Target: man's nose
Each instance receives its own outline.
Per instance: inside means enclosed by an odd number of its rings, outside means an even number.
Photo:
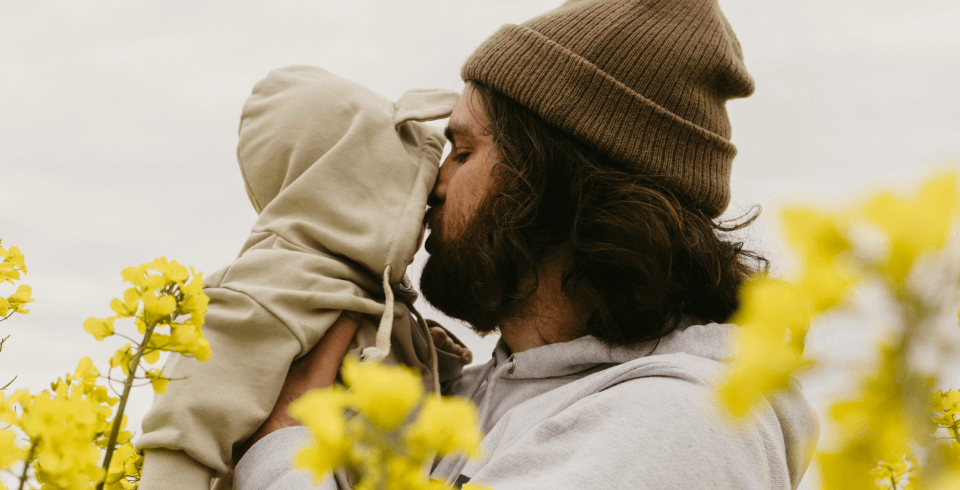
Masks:
[[[429,206],[436,206],[442,204],[445,200],[449,183],[456,171],[457,165],[451,161],[451,157],[449,154],[440,167],[438,176],[432,191],[428,199]]]

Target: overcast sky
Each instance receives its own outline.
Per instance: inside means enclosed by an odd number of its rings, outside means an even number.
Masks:
[[[12,335],[0,356],[0,382],[19,373],[15,387],[42,388],[90,354],[101,369],[120,340],[98,343],[80,326],[86,317],[109,315],[108,301],[124,291],[119,271],[162,255],[209,273],[229,263],[239,250],[256,216],[246,197],[234,155],[240,110],[253,85],[271,69],[292,64],[318,65],[393,98],[420,86],[460,90],[459,66],[478,44],[503,23],[521,21],[559,5],[560,0],[252,1],[32,0],[0,3],[0,235],[4,246],[20,245],[30,270],[23,283],[34,287],[33,312],[2,323],[0,333]],[[739,38],[758,89],[753,97],[728,103],[739,153],[733,165],[733,200],[728,218],[758,203],[768,211],[747,237],[751,245],[786,264],[773,221],[777,203],[800,198],[829,203],[885,184],[908,188],[932,169],[960,161],[960,3],[949,0],[810,0],[799,2],[720,0]],[[854,337],[824,332],[815,336],[826,351],[847,348]],[[458,329],[482,362],[493,344]],[[813,378],[805,384],[816,404],[824,404],[829,383]],[[136,427],[152,396],[141,390],[129,413]]]

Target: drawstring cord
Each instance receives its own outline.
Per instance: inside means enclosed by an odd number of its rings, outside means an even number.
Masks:
[[[385,303],[384,312],[380,322],[376,336],[375,346],[364,349],[361,353],[361,362],[365,363],[379,361],[383,359],[389,354],[391,346],[390,340],[393,326],[394,312],[394,295],[390,283],[390,276],[392,267],[388,264],[385,269],[383,275],[383,285],[385,296]]]

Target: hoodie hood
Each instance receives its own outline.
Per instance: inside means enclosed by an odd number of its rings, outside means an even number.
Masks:
[[[368,347],[360,355],[362,361],[383,360],[389,353],[394,314],[393,286],[410,283],[404,274],[423,238],[426,202],[437,176],[445,138],[439,129],[422,122],[447,117],[459,99],[458,93],[444,90],[418,90],[407,92],[395,103],[356,83],[314,67],[296,66],[275,70],[255,86],[242,111],[237,154],[249,198],[260,215],[240,255],[279,241],[286,247],[331,257],[361,267],[382,280],[381,286],[385,299],[375,347]],[[288,284],[304,284],[297,275],[308,275],[307,271],[293,271]]]
[[[255,86],[244,107],[239,132],[238,159],[251,203],[260,215],[252,231],[278,235],[291,244],[310,250],[318,250],[351,259],[380,278],[389,265],[389,283],[399,284],[419,245],[426,200],[436,178],[445,139],[440,130],[422,122],[447,117],[460,97],[456,92],[441,90],[419,90],[406,93],[395,103],[356,83],[314,67],[296,66],[275,70]],[[258,243],[255,235],[244,247],[242,253]]]

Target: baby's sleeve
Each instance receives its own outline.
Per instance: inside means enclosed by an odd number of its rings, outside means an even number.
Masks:
[[[247,439],[262,423],[271,412],[292,362],[309,351],[344,310],[381,315],[384,308],[356,285],[365,281],[356,270],[353,275],[344,272],[350,268],[334,258],[302,253],[274,243],[265,249],[248,251],[225,271],[214,275],[215,281],[203,290],[211,299],[202,330],[211,347],[211,358],[204,363],[172,352],[163,371],[172,380],[165,395],[157,395],[143,422],[143,434],[135,444],[146,453],[142,490],[171,487],[169,481],[150,487],[158,475],[175,475],[187,482],[206,481],[205,490],[209,487],[209,478],[229,473],[234,445]],[[290,269],[301,272],[294,281]],[[161,458],[153,450],[167,450]]]

